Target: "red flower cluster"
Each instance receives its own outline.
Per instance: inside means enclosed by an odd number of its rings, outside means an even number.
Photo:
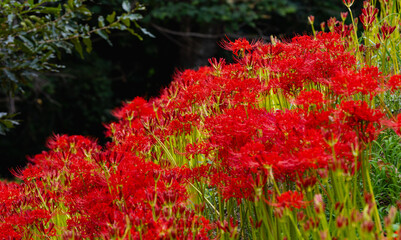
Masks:
[[[383,114],[367,102],[353,99],[370,99],[382,91],[398,89],[399,79],[393,76],[386,84],[380,72],[374,67],[355,68],[356,60],[345,50],[339,34],[321,33],[315,37],[300,36],[287,43],[265,44],[260,41],[250,43],[244,39],[223,42],[224,47],[237,55],[236,63],[229,64],[222,60],[210,59],[211,66],[177,73],[169,87],[163,90],[160,97],[148,101],[138,97],[114,111],[117,121],[107,125],[107,134],[112,140],[102,148],[94,140],[80,136],[56,135],[48,141],[49,151],[34,156],[26,168],[14,173],[22,180],[22,184],[0,183],[0,238],[29,238],[33,228],[37,234],[71,238],[196,239],[206,239],[219,229],[235,235],[238,227],[232,221],[228,224],[227,219],[212,223],[202,215],[207,211],[218,211],[207,205],[199,204],[198,200],[218,196],[227,201],[234,197],[238,203],[266,199],[271,206],[298,209],[307,206],[302,191],[314,186],[321,172],[340,168],[348,174],[354,174],[361,162],[355,160],[355,151],[364,149],[366,144],[374,140],[383,120]],[[287,191],[278,196],[273,184],[285,185],[290,182],[296,183],[298,191]],[[399,123],[387,124],[399,131]]]

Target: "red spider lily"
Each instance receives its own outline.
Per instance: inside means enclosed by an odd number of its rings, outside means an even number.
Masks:
[[[401,136],[401,114],[398,114],[395,119],[390,120],[386,119],[384,119],[380,122],[384,125],[394,130],[397,134]]]
[[[70,136],[66,135],[55,135],[47,140],[47,147],[52,150],[57,151],[66,151],[66,152],[70,151],[74,153],[75,153],[81,149],[85,149],[89,151],[95,151],[99,149],[101,147],[97,146],[96,141],[93,140],[89,138],[78,135],[74,135]]]
[[[333,31],[338,34],[342,36],[341,37],[345,39],[345,38],[350,37],[354,27],[352,24],[347,25],[342,22],[337,22],[340,24],[333,26]]]
[[[327,83],[333,90],[336,94],[341,95],[350,96],[355,94],[360,93],[364,95],[368,95],[372,98],[382,91],[379,85],[382,78],[381,74],[376,67],[365,67],[358,71],[354,71],[349,69],[340,69]]]
[[[369,30],[371,27],[376,18],[377,12],[378,14],[378,9],[371,5],[370,5],[369,1],[364,1],[364,8],[362,9],[362,13],[359,18],[360,18],[361,23],[363,24],[364,30],[370,31]]]
[[[113,115],[120,119],[124,119],[131,120],[135,118],[145,117],[152,116],[154,113],[152,105],[151,105],[144,99],[140,97],[136,97],[132,102],[127,103],[121,108],[113,112]]]
[[[317,106],[318,107],[323,103],[325,103],[325,100],[323,98],[323,94],[320,92],[316,90],[312,90],[308,91],[301,91],[296,99],[295,103],[304,107],[304,109],[308,109],[311,104],[313,104]]]
[[[393,27],[387,24],[389,23],[385,22],[384,23],[381,27],[380,30],[381,30],[381,34],[379,33],[377,34],[377,38],[378,37],[380,41],[384,41],[390,37],[390,36],[394,31],[396,27],[397,26],[393,26]]]
[[[230,238],[236,238],[238,235],[238,222],[236,222],[234,223],[233,217],[232,219],[231,217],[228,223],[225,219],[221,224],[221,222],[217,222],[217,224],[218,228],[225,232],[229,233]]]
[[[325,22],[321,22],[320,25],[322,33],[323,32],[325,31],[326,23]]]
[[[332,17],[328,20],[327,21],[327,25],[330,31],[332,32],[334,31],[334,27],[340,22],[334,17]]]
[[[387,87],[393,91],[393,92],[401,89],[401,75],[395,75],[391,76],[387,83]]]
[[[224,68],[226,64],[225,59],[220,58],[218,61],[216,58],[210,58],[212,59],[208,59],[208,61],[212,67],[213,67],[217,74],[220,74],[222,69]]]
[[[212,208],[208,205],[199,208],[197,194],[214,194],[224,201],[233,200],[239,203],[259,204],[262,199],[275,208],[273,215],[284,216],[285,211],[306,208],[308,204],[301,191],[314,188],[320,179],[326,180],[331,170],[341,169],[347,176],[356,174],[362,163],[355,155],[366,148],[375,138],[382,124],[400,131],[400,119],[385,122],[381,111],[371,107],[364,101],[345,101],[345,99],[374,97],[386,88],[394,91],[399,89],[399,78],[395,75],[383,86],[385,80],[376,67],[355,68],[357,61],[346,49],[340,34],[347,34],[350,29],[333,19],[327,22],[331,30],[339,33],[317,33],[316,37],[298,36],[289,41],[270,44],[239,39],[233,42],[229,40],[222,43],[226,49],[231,50],[238,59],[232,65],[222,60],[210,59],[211,66],[176,73],[170,86],[162,91],[161,96],[150,101],[138,97],[114,111],[117,120],[107,125],[107,135],[112,140],[102,147],[94,140],[80,136],[56,135],[48,141],[49,150],[32,157],[27,168],[14,173],[23,180],[23,184],[0,184],[0,219],[7,223],[0,223],[0,229],[15,237],[28,238],[29,230],[36,229],[43,236],[62,231],[61,238],[74,238],[193,239],[205,239],[222,230],[234,237],[247,223],[223,222],[211,223],[201,215]],[[294,183],[300,191],[287,191],[274,198],[273,180],[278,185]],[[299,214],[300,226],[307,230],[319,228],[319,221]],[[265,101],[275,98],[288,102],[291,109],[276,110],[276,106],[266,106]],[[324,213],[323,196],[315,195],[314,207],[316,213]],[[65,227],[49,224],[59,215],[69,215]],[[257,228],[266,223],[255,216],[250,221],[251,226]],[[339,227],[346,225],[345,220],[338,218],[337,223]],[[183,163],[173,164],[175,157],[183,159]],[[229,214],[221,212],[223,218]]]
[[[275,207],[284,208],[290,208],[288,209],[294,208],[299,209],[304,208],[306,207],[308,203],[302,199],[304,199],[304,198],[303,194],[299,192],[290,190],[290,191],[285,192],[276,197],[276,203],[272,203],[266,202],[270,205]]]
[[[350,8],[353,4],[355,0],[343,0],[344,5],[348,8]]]
[[[313,25],[315,18],[314,16],[310,15],[309,17],[308,15],[308,20],[309,24]]]
[[[345,21],[348,15],[348,12],[341,12],[341,18],[343,22]]]
[[[227,36],[227,41],[223,41],[221,42],[221,46],[225,49],[231,51],[238,57],[243,57],[243,56],[245,52],[249,52],[255,47],[256,43],[253,43],[255,42],[250,43],[244,38],[236,39],[233,43]]]
[[[342,101],[339,107],[340,112],[339,113],[339,120],[345,120],[348,125],[352,127],[357,126],[364,123],[372,123],[379,124],[381,119],[385,115],[381,111],[369,108],[365,101]]]
[[[379,110],[369,108],[366,102],[362,101],[343,101],[336,112],[335,121],[335,126],[333,125],[340,133],[344,137],[344,143],[352,144],[357,147],[358,143],[355,143],[355,135],[361,141],[365,143],[371,142],[376,138],[380,128],[380,122],[384,114]]]
[[[3,223],[0,223],[0,238],[3,239],[22,239],[22,238],[21,234],[15,231],[13,224],[5,222],[1,222]]]

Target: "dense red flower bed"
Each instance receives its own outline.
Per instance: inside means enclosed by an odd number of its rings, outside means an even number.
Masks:
[[[66,239],[98,238],[109,239],[202,239],[218,237],[225,231],[235,238],[239,227],[257,229],[263,224],[256,214],[250,215],[249,219],[233,220],[239,213],[224,213],[224,203],[234,199],[238,207],[246,201],[276,208],[275,216],[280,217],[284,211],[295,209],[299,211],[314,204],[318,214],[322,205],[321,201],[313,203],[309,190],[330,173],[339,170],[352,178],[361,167],[360,155],[386,125],[400,132],[400,118],[396,121],[386,118],[383,111],[372,104],[372,99],[383,92],[400,88],[400,78],[383,76],[376,67],[357,65],[354,57],[346,51],[339,34],[321,33],[315,37],[299,36],[288,42],[269,44],[259,41],[250,43],[244,39],[222,41],[224,48],[232,51],[237,61],[228,64],[224,59],[210,59],[210,65],[196,70],[186,70],[176,74],[170,86],[162,91],[159,97],[148,101],[138,97],[112,112],[118,120],[107,125],[107,134],[112,140],[102,147],[95,140],[80,136],[54,135],[48,142],[49,150],[31,158],[28,167],[14,172],[22,183],[0,183],[0,239],[42,239],[46,236],[56,236]],[[315,220],[299,216],[298,220],[306,230],[319,227]]]

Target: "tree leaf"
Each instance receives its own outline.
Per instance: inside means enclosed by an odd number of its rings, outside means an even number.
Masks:
[[[71,41],[74,45],[75,49],[80,55],[81,58],[84,59],[82,48],[81,44],[78,38],[74,38],[72,39],[71,40]]]
[[[113,13],[108,15],[106,18],[106,20],[110,23],[114,22],[116,14],[116,13],[114,10]]]
[[[124,0],[122,4],[122,7],[126,12],[130,12],[131,10],[131,5],[129,1],[128,0]]]
[[[84,37],[82,40],[86,47],[86,50],[89,54],[92,50],[92,42],[90,38],[88,37]]]
[[[92,12],[87,8],[83,6],[80,6],[76,11],[88,17],[92,16]]]
[[[139,20],[143,18],[144,17],[140,14],[134,13],[136,14],[129,14],[122,17],[127,18],[131,20],[132,21]]]
[[[0,112],[0,135],[5,135],[8,130],[9,132],[9,129],[13,128],[17,125],[19,125],[19,121],[17,120],[13,120],[14,117],[19,114],[17,113],[13,114],[9,114],[5,112]]]
[[[16,15],[12,13],[8,15],[7,18],[7,23],[11,26],[13,22],[13,20],[15,16]]]
[[[107,41],[110,46],[112,46],[112,45],[111,41],[110,41],[107,33],[103,30],[100,30],[96,31],[97,34],[105,40]]]
[[[98,26],[100,27],[104,27],[105,25],[104,21],[104,17],[103,16],[99,16],[98,19]]]
[[[152,38],[154,38],[156,37],[145,28],[140,28],[142,32],[146,35],[147,35]]]
[[[15,74],[8,70],[9,69],[3,68],[3,71],[8,78],[12,81],[16,83],[18,83],[18,80]]]
[[[46,14],[50,14],[59,15],[59,14],[61,10],[61,5],[57,6],[59,7],[46,7],[42,9],[37,11],[37,12]]]
[[[126,18],[121,18],[121,20],[125,26],[126,25],[128,27],[130,27],[131,24],[130,19]]]
[[[127,28],[126,30],[131,33],[131,34],[135,36],[140,40],[142,41],[144,39],[132,29],[131,28]]]

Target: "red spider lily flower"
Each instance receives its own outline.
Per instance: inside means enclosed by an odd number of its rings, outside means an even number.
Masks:
[[[389,120],[390,119],[385,119],[381,121],[382,124],[394,130],[397,134],[401,136],[401,114],[398,114],[395,119]]]
[[[249,43],[249,41],[244,38],[242,38],[236,39],[233,43],[227,36],[227,41],[223,41],[221,42],[221,46],[225,49],[231,51],[238,57],[243,57],[245,52],[249,52],[255,47],[255,43]]]
[[[349,96],[354,95],[358,93],[362,93],[364,95],[368,95],[372,98],[382,91],[379,85],[383,77],[376,67],[364,67],[358,71],[354,71],[350,69],[340,69],[327,83],[333,90],[336,94]]]
[[[384,41],[390,37],[390,36],[394,31],[396,27],[396,26],[393,27],[387,24],[389,23],[385,22],[384,23],[381,27],[380,30],[381,30],[381,34],[379,33],[377,34],[377,38],[378,37],[380,41]]]
[[[325,206],[322,195],[321,194],[318,194],[314,195],[314,206],[316,213],[320,214],[321,213],[324,211]]]
[[[323,94],[321,92],[314,89],[313,89],[309,91],[301,91],[296,99],[295,103],[304,107],[304,109],[308,109],[311,104],[316,104],[314,105],[318,106],[325,102],[323,98]]]
[[[311,203],[304,200],[302,190],[285,192],[273,199],[272,178],[278,184],[294,182],[298,188],[306,191],[317,183],[319,175],[326,179],[329,172],[338,168],[353,176],[361,165],[352,153],[364,150],[376,136],[381,124],[388,126],[401,133],[401,120],[381,121],[383,114],[362,101],[341,101],[360,95],[373,97],[382,90],[384,78],[375,67],[356,67],[357,61],[346,49],[340,35],[351,30],[332,19],[331,30],[339,33],[318,33],[316,37],[300,36],[289,41],[272,44],[250,43],[244,39],[223,42],[224,47],[234,52],[238,59],[232,65],[222,60],[210,59],[211,66],[177,73],[171,85],[163,91],[160,97],[149,102],[142,98],[137,98],[114,111],[117,121],[107,126],[111,141],[101,148],[94,140],[80,136],[57,135],[48,141],[49,151],[34,156],[27,167],[15,174],[24,180],[23,184],[0,184],[0,239],[4,238],[1,230],[13,237],[25,238],[23,234],[33,229],[46,233],[63,230],[62,238],[123,238],[129,236],[134,239],[206,239],[221,229],[235,235],[238,225],[234,222],[210,224],[203,216],[205,207],[187,207],[196,199],[189,183],[202,182],[207,189],[217,194],[225,201],[234,198],[239,205],[244,199],[253,202],[263,199],[275,208],[275,216],[284,216],[285,211],[305,208]],[[265,110],[263,101],[272,91],[284,95],[303,107],[281,110]],[[44,207],[70,215],[65,228],[50,225]],[[318,228],[318,220],[299,215],[300,225],[305,229]],[[394,91],[399,89],[401,79],[395,75],[389,79],[385,87]],[[323,196],[315,195],[315,213],[324,213]],[[185,165],[178,168],[170,162],[168,153],[183,160]],[[339,104],[335,108],[324,94],[329,94],[333,98],[340,97]],[[257,228],[263,222],[252,219],[249,224]],[[308,90],[312,84],[326,91]],[[339,219],[338,227],[346,223]]]
[[[325,31],[326,23],[325,22],[321,22],[320,25],[322,33],[323,32]]]
[[[359,18],[360,18],[360,20],[363,25],[365,31],[367,30],[368,32],[376,18],[376,16],[379,10],[370,4],[369,1],[365,1],[364,4],[364,8],[362,9],[362,13]]]
[[[136,97],[134,100],[128,103],[124,104],[124,106],[119,109],[115,110],[114,109],[113,115],[120,119],[124,119],[131,120],[135,118],[139,118],[144,117],[153,116],[154,114],[153,106],[144,99],[140,97]]]
[[[387,83],[387,87],[392,91],[394,92],[401,89],[401,75],[395,75],[391,76]]]
[[[308,203],[302,199],[304,199],[303,193],[295,191],[289,191],[285,192],[280,195],[276,197],[276,203],[272,203],[266,202],[270,205],[276,207],[283,208],[287,208],[289,209],[294,208],[299,209],[304,208],[306,207]]]
[[[339,114],[339,118],[342,119],[346,120],[346,123],[351,126],[355,126],[360,124],[361,123],[367,123],[369,122],[379,124],[379,123],[381,119],[384,115],[380,110],[376,109],[369,108],[367,103],[364,101],[343,101],[339,106],[340,113]]]
[[[1,222],[0,225],[0,239],[22,239],[22,238],[21,234],[17,232],[14,228],[14,227],[11,223],[5,222]]]
[[[342,36],[342,38],[352,37],[351,36],[351,32],[353,31],[353,27],[355,27],[351,24],[347,25],[342,22],[339,22],[339,24],[333,27],[334,32]]]
[[[340,22],[334,17],[331,17],[331,19],[330,17],[328,21],[327,19],[327,25],[329,29],[331,32],[334,31],[334,27]]]
[[[309,15],[311,16],[308,16],[308,20],[309,24],[313,25],[315,20],[315,17],[313,15]]]
[[[348,15],[348,12],[341,12],[341,18],[343,22],[345,21]]]
[[[238,230],[238,222],[235,222],[234,224],[234,220],[231,216],[229,221],[228,223],[225,219],[223,222],[217,222],[217,224],[218,228],[222,230],[224,232],[226,232],[230,234],[230,238],[236,238],[239,233]]]
[[[52,150],[59,151],[71,151],[75,153],[80,149],[95,150],[100,148],[101,147],[97,146],[96,141],[89,138],[78,135],[61,135],[55,134],[54,136],[49,138],[47,142],[47,147]]]
[[[216,58],[210,58],[212,59],[208,59],[208,61],[210,64],[218,74],[220,74],[222,70],[225,66],[226,64],[225,59],[220,58],[218,61]]]
[[[355,0],[343,0],[344,5],[348,8],[350,8],[353,4]]]
[[[384,115],[381,111],[377,109],[370,109],[365,101],[342,101],[338,109],[338,117],[341,122],[342,120],[344,124],[353,129],[357,132],[358,136],[363,142],[367,143],[373,141],[377,136],[379,131],[376,129],[380,129],[380,124],[381,120]]]

